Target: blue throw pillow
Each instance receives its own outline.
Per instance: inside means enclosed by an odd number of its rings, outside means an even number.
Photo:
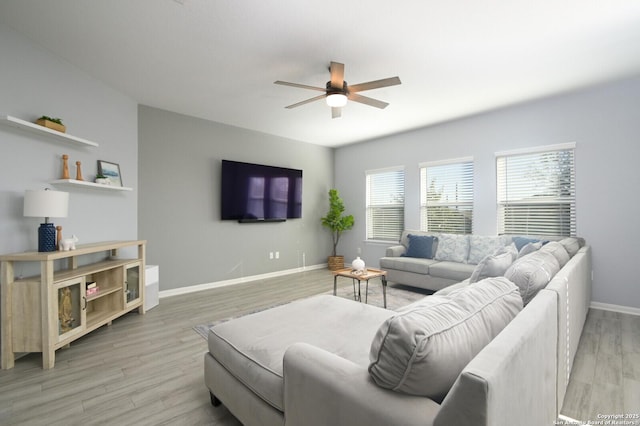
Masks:
[[[529,243],[536,243],[540,241],[539,239],[528,238],[524,237],[513,237],[513,241],[515,244],[518,251],[519,252],[523,247]]]
[[[516,249],[517,247],[518,252],[525,246],[529,243],[534,243],[541,242],[543,246],[550,242],[549,240],[543,240],[531,238],[521,237],[513,237],[512,242],[516,244]]]
[[[403,256],[409,257],[422,258],[433,259],[433,247],[434,241],[438,238],[431,236],[425,236],[408,234],[408,243],[409,241],[407,252]]]

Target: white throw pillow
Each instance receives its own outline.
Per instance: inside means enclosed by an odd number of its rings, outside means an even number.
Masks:
[[[570,259],[570,257],[567,251],[563,245],[559,242],[555,241],[551,241],[541,247],[540,251],[548,252],[552,254],[558,261],[560,268],[563,268]]]
[[[527,305],[532,298],[543,288],[546,286],[560,269],[559,263],[551,253],[545,252],[539,250],[524,257],[518,258],[509,268],[505,273],[504,276],[518,286],[523,300],[523,304]]]
[[[469,235],[441,234],[438,237],[438,243],[435,256],[435,260],[446,261],[451,261],[466,264],[469,252]]]
[[[505,237],[499,236],[493,236],[471,235],[470,238],[470,246],[468,259],[468,263],[473,264],[478,264],[487,256],[494,254],[498,250],[506,245]]]
[[[488,277],[492,277],[503,276],[506,271],[517,257],[518,253],[515,244],[513,243],[508,246],[498,249],[494,254],[487,256],[478,263],[470,278],[470,283],[474,283]]]
[[[382,323],[371,344],[369,372],[375,383],[384,388],[408,394],[428,397],[438,402],[442,400],[466,365],[512,320],[522,308],[522,301],[517,286],[502,277],[487,279],[451,292],[448,296],[429,296],[400,311]]]
[[[584,245],[584,241],[580,238],[574,237],[569,237],[559,241],[564,247],[568,253],[571,258],[578,252],[582,245]]]

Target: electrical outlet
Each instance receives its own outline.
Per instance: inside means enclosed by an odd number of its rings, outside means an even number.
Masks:
[[[276,251],[275,254],[275,259],[279,259],[280,257],[279,251]]]
[[[274,254],[275,253],[271,252],[269,254],[269,259],[272,260],[274,259]]]

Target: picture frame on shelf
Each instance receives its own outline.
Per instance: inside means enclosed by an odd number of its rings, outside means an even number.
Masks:
[[[116,186],[121,187],[123,186],[121,173],[119,164],[114,163],[102,160],[98,160],[98,174],[102,175],[109,179],[111,186]]]

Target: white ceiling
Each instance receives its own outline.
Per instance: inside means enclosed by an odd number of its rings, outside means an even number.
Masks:
[[[424,0],[402,1],[376,0],[270,0],[0,0],[0,20],[64,59],[142,104],[319,145],[338,146],[449,120],[511,104],[640,74],[640,0]],[[351,102],[343,109],[342,119],[331,119],[330,109],[322,100],[289,110],[285,106],[317,95],[317,92],[272,84],[276,79],[322,87],[329,79],[328,65],[331,60],[345,63],[345,79],[351,84],[395,76],[403,80],[401,85],[361,93],[391,103],[383,110]]]

